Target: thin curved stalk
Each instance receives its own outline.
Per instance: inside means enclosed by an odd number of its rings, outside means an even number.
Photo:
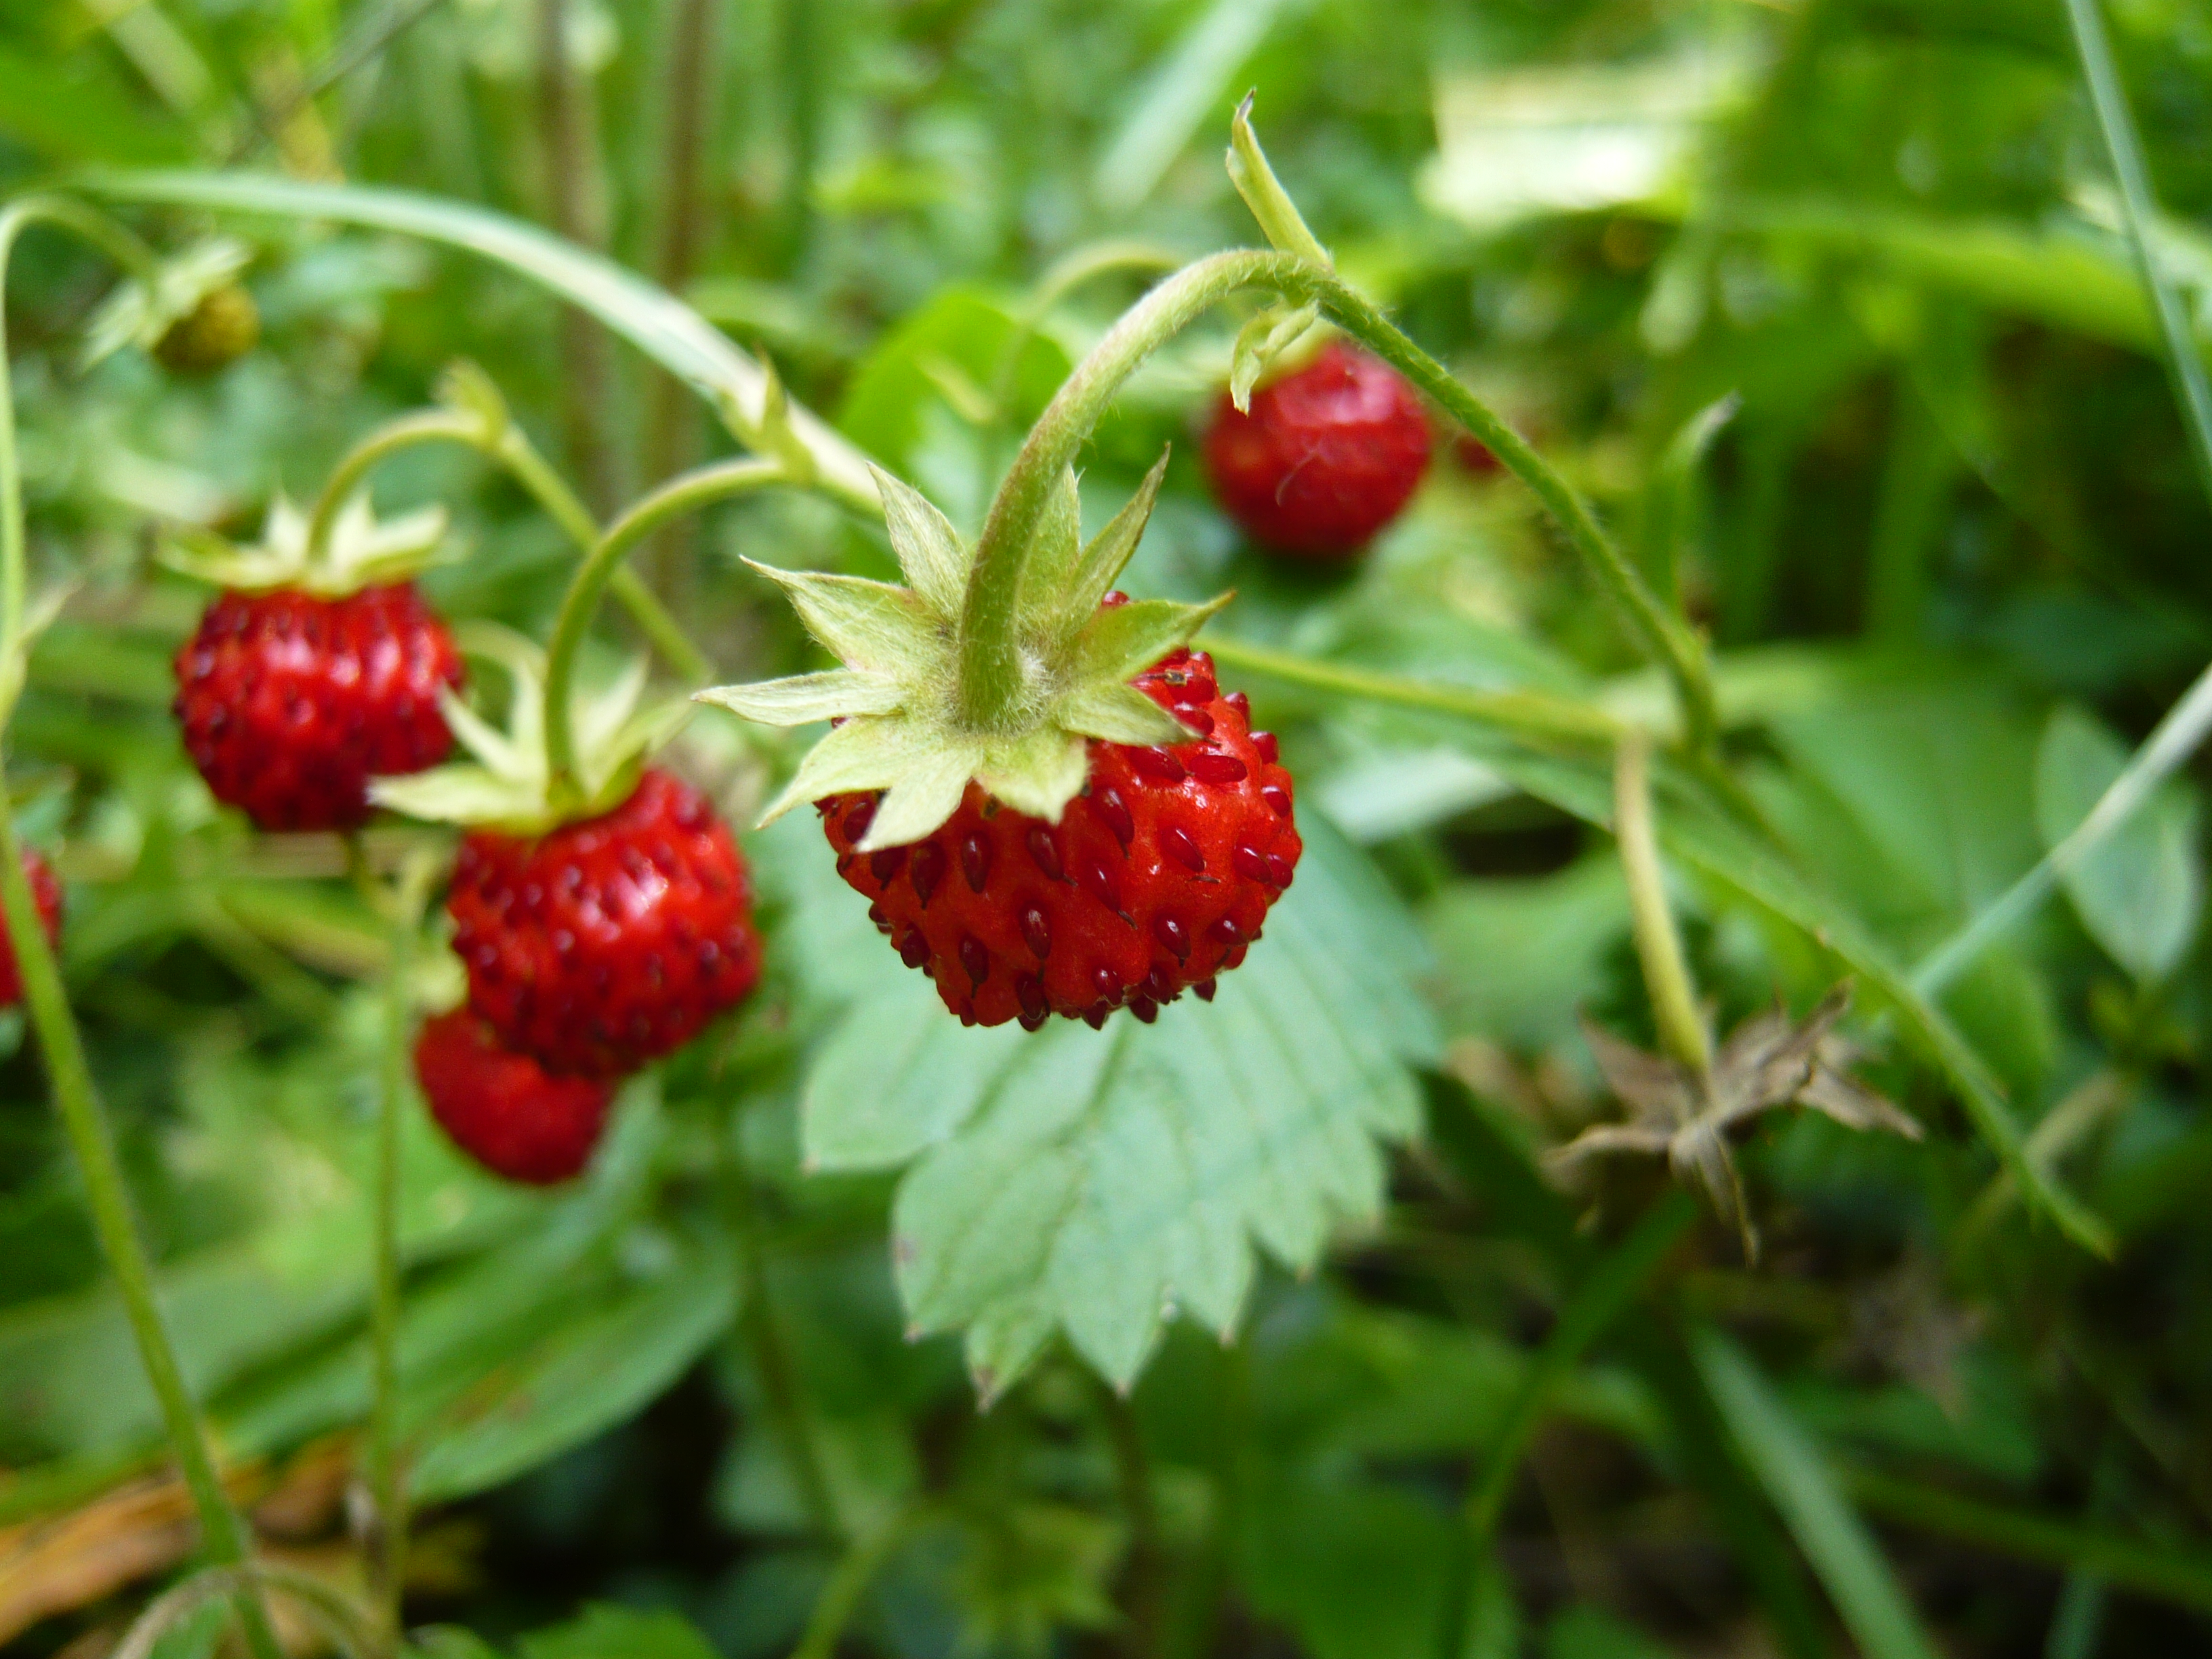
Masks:
[[[698,468],[675,479],[634,503],[601,537],[575,572],[562,602],[549,651],[544,690],[544,718],[550,787],[556,795],[573,787],[576,759],[571,709],[574,661],[599,598],[631,550],[669,522],[713,503],[791,480],[786,466],[779,460],[749,458]]]
[[[222,1488],[207,1431],[184,1377],[155,1296],[151,1267],[137,1231],[107,1121],[92,1080],[82,1040],[25,872],[5,779],[5,744],[0,744],[0,911],[21,978],[24,998],[46,1066],[54,1103],[82,1176],[96,1236],[118,1287],[147,1376],[161,1409],[167,1435],[201,1523],[204,1551],[219,1566],[246,1560],[246,1530]],[[0,662],[10,681],[24,641],[27,582],[25,526],[9,362],[0,304]],[[0,295],[4,295],[8,257],[22,229],[40,221],[75,231],[143,278],[150,271],[151,257],[134,236],[94,210],[55,198],[31,198],[0,210]],[[237,1610],[255,1659],[279,1659],[275,1636],[259,1600],[241,1593]]]
[[[1227,637],[1208,635],[1203,647],[1220,664],[1291,684],[1462,718],[1524,741],[1610,745],[1619,740],[1627,728],[1600,708],[1536,690],[1489,690],[1421,681],[1285,653]]]
[[[495,433],[473,412],[436,408],[401,416],[371,433],[343,458],[326,482],[310,518],[309,547],[319,554],[343,505],[378,464],[405,448],[422,444],[453,442],[471,448],[506,470],[586,556],[599,545],[600,529],[587,507],[514,423],[508,422]],[[647,586],[626,568],[617,572],[611,589],[656,650],[680,677],[696,683],[712,677],[713,665]]]
[[[872,1536],[854,1545],[839,1561],[817,1601],[799,1645],[794,1650],[791,1659],[832,1659],[869,1585],[892,1554],[914,1534],[928,1511],[917,1503],[896,1515]]]
[[[1616,842],[1630,898],[1633,938],[1661,1041],[1668,1054],[1701,1077],[1710,1071],[1712,1060],[1711,1039],[1699,1010],[1679,934],[1667,896],[1653,825],[1649,784],[1647,745],[1640,734],[1631,734],[1620,744],[1616,759],[1614,803]]]
[[[1511,428],[1327,266],[1292,253],[1237,249],[1201,258],[1156,286],[1124,315],[1073,371],[1032,429],[994,499],[972,565],[963,605],[958,698],[962,720],[976,730],[994,731],[1012,716],[1024,696],[1020,642],[1014,632],[1022,567],[1052,491],[1125,380],[1143,362],[1220,301],[1245,289],[1267,289],[1290,301],[1316,301],[1332,321],[1386,360],[1493,453],[1537,497],[1599,583],[1625,613],[1645,648],[1674,682],[1692,750],[1710,750],[1718,729],[1709,665],[1702,642],[1666,611],[1565,479]]]
[[[340,1650],[355,1659],[371,1659],[377,1650],[364,1614],[342,1591],[307,1573],[247,1563],[207,1569],[166,1592],[146,1607],[112,1655],[112,1659],[149,1659],[161,1637],[209,1601],[223,1595],[246,1595],[254,1590],[277,1590],[295,1599],[313,1615]]]

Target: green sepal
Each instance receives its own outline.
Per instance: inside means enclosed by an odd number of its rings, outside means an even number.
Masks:
[[[611,811],[627,799],[652,755],[672,738],[695,710],[688,699],[669,699],[639,706],[647,681],[646,663],[640,658],[596,693],[579,689],[571,715],[577,757],[574,798],[553,799],[543,726],[544,655],[535,644],[495,625],[477,624],[456,632],[464,649],[502,664],[513,680],[509,729],[503,733],[492,727],[449,690],[441,693],[441,706],[456,740],[472,758],[411,775],[372,780],[368,795],[376,805],[419,819],[496,829],[510,834],[532,836]]]
[[[252,261],[252,250],[234,238],[218,236],[207,239],[157,264],[150,283],[132,277],[118,285],[89,321],[79,359],[80,368],[88,369],[125,347],[133,345],[151,353],[173,325],[193,313],[210,294],[231,283]]]
[[[1273,365],[1303,339],[1319,320],[1318,302],[1308,301],[1294,307],[1279,304],[1268,307],[1252,318],[1241,328],[1233,347],[1230,392],[1232,404],[1239,413],[1249,413],[1250,392]]]
[[[280,493],[269,507],[259,543],[242,547],[200,526],[168,526],[156,545],[155,558],[164,566],[219,587],[248,592],[291,589],[329,599],[343,598],[368,587],[407,580],[428,568],[459,556],[447,538],[447,517],[443,507],[428,506],[382,522],[377,519],[366,490],[350,497],[334,519],[320,558],[311,556],[308,518]]]
[[[1150,745],[1188,743],[1198,737],[1129,681],[1194,634],[1231,596],[1198,605],[1151,599],[1102,610],[1100,601],[1133,553],[1155,503],[1168,459],[1164,455],[1112,522],[1087,546],[1080,542],[1078,480],[1066,469],[1043,511],[1021,568],[1024,594],[1016,611],[1024,675],[1033,695],[1012,729],[969,729],[957,714],[962,635],[974,553],[942,514],[911,487],[878,471],[874,475],[892,544],[908,587],[845,575],[751,567],[787,590],[812,636],[842,659],[844,668],[757,684],[711,688],[694,697],[768,725],[790,726],[827,720],[835,723],[760,819],[763,826],[801,803],[860,790],[884,792],[860,847],[866,851],[908,843],[932,833],[957,809],[971,781],[1013,810],[1056,823],[1086,781],[1092,740]]]

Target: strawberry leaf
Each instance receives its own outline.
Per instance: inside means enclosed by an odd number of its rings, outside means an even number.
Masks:
[[[831,1170],[909,1165],[894,1205],[899,1286],[918,1330],[964,1330],[970,1367],[987,1399],[1016,1381],[1056,1331],[1117,1386],[1138,1375],[1168,1317],[1181,1310],[1224,1336],[1236,1329],[1261,1249],[1293,1271],[1312,1267],[1338,1225],[1371,1219],[1382,1199],[1386,1164],[1378,1142],[1413,1133],[1419,1106],[1410,1066],[1433,1056],[1437,1038],[1409,981],[1422,950],[1397,902],[1359,854],[1316,819],[1296,886],[1271,911],[1263,939],[1209,1004],[1188,998],[1164,1009],[1154,1026],[1117,1018],[1102,1032],[1058,1020],[1040,1033],[963,1030],[947,1019],[928,981],[902,969],[830,870],[811,824],[761,839],[764,872],[799,890],[800,969],[810,985],[854,1006],[817,1054],[805,1094],[804,1136],[810,1166]]]

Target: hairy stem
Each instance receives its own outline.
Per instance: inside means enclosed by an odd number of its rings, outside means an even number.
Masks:
[[[977,731],[1001,730],[1026,701],[1022,643],[1015,635],[1016,604],[1024,562],[1052,490],[1123,384],[1142,362],[1221,300],[1249,287],[1268,289],[1291,301],[1316,301],[1329,319],[1390,363],[1483,444],[1535,495],[1600,585],[1623,611],[1646,650],[1673,680],[1692,751],[1709,752],[1719,730],[1709,665],[1702,641],[1668,612],[1565,479],[1513,429],[1328,268],[1293,253],[1238,249],[1200,259],[1157,285],[1123,316],[1071,374],[1032,429],[995,495],[979,542],[964,599],[957,699],[961,720]]]
[[[438,408],[403,416],[371,433],[339,462],[318,499],[308,528],[312,556],[318,556],[344,501],[380,461],[415,444],[452,441],[473,448],[505,469],[587,556],[599,544],[600,529],[590,509],[512,421],[494,431],[474,412]],[[609,586],[651,644],[678,674],[687,680],[703,681],[710,676],[714,665],[651,591],[630,570],[619,569]]]
[[[1615,834],[1631,901],[1633,936],[1662,1045],[1671,1056],[1701,1076],[1710,1070],[1712,1055],[1711,1037],[1700,1012],[1665,890],[1652,823],[1646,745],[1640,735],[1632,734],[1621,741],[1617,754],[1615,784]]]
[[[679,477],[635,502],[601,536],[576,571],[563,599],[549,651],[544,693],[544,716],[550,785],[557,805],[563,791],[574,791],[576,759],[571,707],[574,661],[600,597],[629,552],[666,524],[710,504],[790,479],[781,461],[749,458],[707,465]]]
[[[91,1078],[81,1037],[25,872],[4,776],[4,749],[0,749],[0,911],[20,973],[31,1024],[44,1054],[54,1103],[82,1174],[96,1237],[118,1287],[149,1384],[161,1408],[167,1435],[200,1521],[204,1553],[217,1565],[239,1565],[247,1560],[246,1532],[221,1486],[207,1431],[186,1384],[154,1293],[151,1266],[137,1233],[108,1124]],[[3,307],[0,307],[0,666],[11,684],[22,651],[27,589],[26,534]],[[73,231],[143,280],[151,277],[152,256],[139,240],[98,211],[55,198],[33,198],[0,210],[0,293],[15,241],[25,227],[40,222]],[[279,1659],[276,1638],[259,1597],[240,1589],[236,1608],[254,1659]]]

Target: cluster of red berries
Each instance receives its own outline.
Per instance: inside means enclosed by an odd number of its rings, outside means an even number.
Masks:
[[[428,1023],[416,1046],[416,1073],[434,1115],[459,1145],[498,1173],[530,1182],[564,1180],[581,1170],[596,1143],[617,1079],[684,1042],[752,988],[760,969],[746,868],[730,834],[698,794],[665,772],[647,770],[627,800],[605,815],[531,837],[476,829],[463,840],[447,901],[470,983],[470,1006]],[[351,830],[370,817],[369,780],[418,772],[445,759],[453,746],[438,693],[462,684],[461,661],[449,631],[407,581],[328,599],[294,589],[220,594],[176,658],[176,712],[188,751],[214,793],[265,830]]]
[[[1035,1030],[1053,1013],[1084,1018],[1096,1029],[1122,1006],[1147,1024],[1187,988],[1210,1001],[1217,974],[1240,965],[1273,901],[1291,883],[1303,846],[1293,821],[1291,785],[1270,732],[1250,731],[1249,702],[1242,693],[1221,694],[1208,656],[1176,650],[1134,682],[1200,737],[1168,748],[1092,743],[1089,781],[1057,824],[1004,807],[971,783],[960,809],[933,834],[909,846],[864,854],[854,850],[877,810],[874,793],[847,794],[817,803],[842,878],[871,900],[871,917],[907,963],[930,975],[947,1008],[968,1024],[998,1025],[1014,1019]]]
[[[580,1172],[591,1154],[619,1079],[689,1042],[711,1018],[740,1001],[758,981],[761,956],[747,868],[729,830],[697,793],[664,770],[647,769],[628,799],[611,812],[531,837],[477,829],[461,842],[447,902],[469,984],[469,1006],[426,1026],[416,1048],[416,1071],[433,1114],[455,1141],[498,1173],[528,1182],[561,1182]]]

